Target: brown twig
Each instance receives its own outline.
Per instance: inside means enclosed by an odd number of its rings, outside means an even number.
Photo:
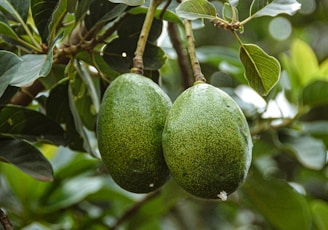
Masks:
[[[1,208],[0,209],[0,222],[4,229],[5,230],[14,230],[13,226],[10,221],[6,214],[5,214]]]
[[[137,202],[123,213],[116,221],[114,225],[110,227],[110,230],[114,230],[116,229],[123,223],[130,218],[135,215],[142,206],[149,201],[155,198],[159,195],[161,190],[158,190],[148,195],[143,199]]]
[[[194,75],[195,82],[205,82],[206,80],[201,70],[200,64],[197,58],[196,53],[195,46],[195,42],[192,29],[192,22],[189,20],[185,19],[184,23],[186,32],[186,36],[188,48],[189,55],[192,66],[193,71]]]
[[[131,72],[141,74],[143,74],[144,67],[143,60],[143,56],[146,46],[148,38],[148,37],[152,24],[156,11],[157,7],[161,4],[162,0],[151,0],[150,5],[147,11],[145,20],[141,31],[139,37],[136,50],[135,50],[133,62],[133,67],[131,71]]]
[[[178,64],[180,69],[184,88],[186,89],[190,87],[192,85],[191,78],[192,74],[191,71],[191,67],[184,49],[183,46],[182,42],[180,38],[178,28],[176,24],[169,21],[168,26],[168,32],[172,45],[175,50],[176,51]]]

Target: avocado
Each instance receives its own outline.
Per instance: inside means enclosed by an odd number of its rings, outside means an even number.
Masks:
[[[220,199],[224,200],[243,183],[247,175],[251,163],[252,153],[252,141],[247,121],[237,103],[227,94],[223,91],[213,86],[206,83],[198,83],[185,91],[176,99],[167,117],[163,133],[163,143],[164,157],[172,177],[184,190],[197,197],[208,199]]]
[[[162,146],[162,133],[167,115],[172,103],[170,99],[160,87],[150,79],[141,75],[133,73],[127,73],[119,76],[113,81],[105,91],[98,116],[97,129],[98,146],[103,161],[114,181],[121,187],[131,192],[138,193],[147,193],[155,190],[162,186],[169,178],[169,172],[164,160]]]

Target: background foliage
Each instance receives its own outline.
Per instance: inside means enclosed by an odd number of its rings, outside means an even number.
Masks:
[[[249,21],[240,37],[244,43],[254,43],[280,61],[282,71],[279,81],[267,96],[261,96],[248,86],[239,54],[239,45],[230,32],[213,26],[208,20],[194,20],[197,55],[208,82],[225,90],[237,101],[248,119],[254,142],[252,165],[246,183],[225,202],[200,200],[185,193],[172,180],[159,191],[148,195],[138,195],[126,192],[113,183],[100,159],[96,144],[95,125],[102,95],[109,82],[121,73],[130,71],[138,37],[149,2],[127,0],[123,1],[93,0],[0,0],[0,207],[16,229],[209,229],[328,229],[328,166],[327,162],[328,128],[328,46],[325,40],[328,32],[328,0],[301,0],[302,6],[296,15],[279,14],[275,17],[266,16]],[[164,14],[165,1],[158,9],[144,55],[145,75],[158,82],[173,100],[185,89],[191,85],[193,80],[190,67],[186,69],[185,49],[182,22],[175,10],[179,3],[173,0]],[[240,18],[247,18],[252,1],[239,1],[238,12]],[[225,1],[211,1],[220,13]],[[294,1],[275,0],[281,3]],[[260,6],[263,1],[253,1]]]

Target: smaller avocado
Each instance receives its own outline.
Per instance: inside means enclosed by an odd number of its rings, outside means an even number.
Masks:
[[[170,99],[160,87],[150,79],[138,74],[130,73],[121,75],[115,79],[105,91],[98,117],[97,128],[97,134],[99,150],[104,163],[113,179],[117,184],[126,190],[136,193],[147,193],[155,190],[162,186],[169,178],[169,172],[164,160],[162,146],[162,133],[167,115],[172,104]]]
[[[242,184],[246,177],[251,163],[252,153],[252,141],[247,121],[237,103],[227,94],[221,90],[213,86],[206,83],[198,83],[185,91],[176,99],[167,117],[163,133],[163,143],[164,157],[172,177],[181,187],[194,196],[207,199],[219,199],[224,200]]]

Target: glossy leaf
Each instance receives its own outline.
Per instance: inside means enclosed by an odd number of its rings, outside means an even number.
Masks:
[[[49,142],[58,145],[66,145],[66,141],[64,137],[64,131],[61,126],[44,115],[38,112],[23,107],[13,106],[5,106],[0,108],[0,135],[11,136],[13,137],[25,139],[29,141],[38,141]]]
[[[137,6],[141,5],[145,3],[145,0],[109,0],[110,2],[117,3],[121,3],[131,6]]]
[[[4,137],[0,137],[0,159],[4,160],[14,165],[18,168],[24,172],[37,179],[43,181],[53,181],[53,172],[51,164],[47,160],[38,149],[26,142],[21,140]]]
[[[34,21],[41,37],[43,41],[46,41],[48,37],[49,33],[48,25],[49,25],[52,15],[53,12],[56,8],[56,6],[59,1],[57,0],[41,0],[43,1],[37,0],[31,0],[31,10]]]
[[[245,184],[241,188],[243,199],[248,206],[255,208],[273,227],[273,229],[281,230],[298,229],[310,229],[311,225],[311,214],[305,197],[299,194],[288,184],[284,181],[272,178],[263,178],[259,173],[252,169]]]
[[[4,38],[4,39],[8,38],[16,40],[18,39],[18,37],[14,30],[7,24],[3,22],[0,22],[0,32],[1,30],[0,36]]]
[[[142,29],[145,18],[145,14],[138,14],[136,15],[132,15],[128,17],[124,20],[120,26],[117,31],[118,36],[121,38],[130,38],[139,36]],[[155,19],[154,19],[152,23],[150,31],[148,35],[148,41],[151,42],[155,43],[157,39],[158,39],[162,32],[163,25],[162,21]]]
[[[215,19],[216,17],[216,9],[214,5],[208,1],[206,0],[187,0],[183,2],[176,8],[176,12],[180,17],[192,20],[203,18],[204,19]]]
[[[85,19],[85,24],[88,29],[90,29],[97,26],[98,25],[103,24],[116,18],[122,14],[128,6],[124,4],[119,4],[111,3],[110,1],[106,0],[97,0],[90,5],[89,12],[86,16]]]
[[[8,14],[12,17],[16,19],[17,21],[21,21],[26,22],[30,5],[30,0],[0,0],[0,11],[1,11]]]
[[[9,85],[20,87],[27,86],[31,85],[37,78],[41,77],[45,77],[49,72],[51,68],[52,62],[52,52],[49,52],[49,55],[43,55],[29,54],[19,57],[15,54],[7,51],[0,51],[0,63],[7,63],[7,65],[0,65],[0,97],[4,91],[7,87]]]
[[[328,103],[328,83],[327,81],[323,81],[317,80],[319,81],[315,81],[306,86],[303,90],[303,101],[304,105],[317,106],[323,105],[327,105]]]
[[[49,196],[47,200],[48,204],[47,205],[48,209],[53,210],[68,207],[80,202],[85,199],[88,195],[92,194],[100,190],[104,185],[104,179],[97,177],[92,178],[90,177],[76,177],[78,178],[73,178],[69,180],[59,189],[55,191]]]
[[[74,63],[75,68],[74,72],[70,76],[70,87],[73,94],[73,99],[77,108],[78,112],[83,124],[90,130],[94,130],[95,125],[96,121],[96,116],[99,110],[100,103],[98,94],[96,90],[93,82],[90,75],[82,65],[77,62]]]
[[[267,16],[272,16],[272,17],[276,16],[280,14],[287,14],[292,15],[296,13],[301,7],[301,4],[295,0],[275,0],[271,1],[263,0],[253,0],[250,11],[250,16],[256,17]]]
[[[264,52],[261,48],[256,45],[252,44],[243,44],[240,49],[240,58],[243,64],[245,72],[245,76],[250,86],[254,88],[259,94],[266,96],[270,91],[276,84],[279,80],[281,71],[279,62],[273,57]]]
[[[49,42],[53,42],[54,41],[57,36],[58,38],[57,32],[58,32],[64,18],[67,13],[67,1],[70,1],[68,0],[58,0],[57,3],[56,7],[53,10],[48,26],[48,40]]]
[[[110,67],[116,71],[121,72],[129,72],[133,65],[133,60],[135,49],[137,42],[137,36],[132,38],[122,39],[115,39],[106,46],[104,50],[104,59]],[[164,51],[159,47],[156,46],[151,43],[147,43],[143,57],[144,65],[145,69],[152,70],[158,70],[164,65],[166,58]]]
[[[85,151],[83,147],[83,140],[77,131],[70,108],[68,96],[68,81],[63,81],[52,89],[46,102],[46,111],[47,115],[52,119],[57,122],[65,125],[66,136],[68,143],[68,145],[71,149],[79,151]]]
[[[77,88],[74,81],[76,80],[76,70],[73,62],[70,62],[66,68],[66,75],[70,81],[68,89],[68,101],[69,109],[71,113],[76,131],[82,139],[83,146],[82,144],[84,150],[89,153],[95,155],[95,150],[91,146],[90,139],[86,130],[85,129],[84,119],[87,119],[87,123],[91,122],[88,120],[91,119],[92,124],[87,125],[92,129],[95,124],[95,114],[96,112],[94,107],[92,107],[91,99],[88,97],[83,97],[85,92],[81,92],[78,84]],[[84,116],[85,109],[89,115]],[[87,89],[83,85],[82,88]],[[82,97],[82,100],[79,98]],[[83,84],[85,83],[79,82]]]

